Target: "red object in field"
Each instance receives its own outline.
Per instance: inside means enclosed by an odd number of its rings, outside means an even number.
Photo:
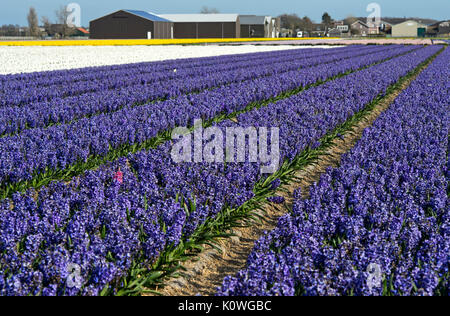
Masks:
[[[115,173],[114,178],[114,180],[117,180],[121,185],[123,182],[123,174],[120,169]]]

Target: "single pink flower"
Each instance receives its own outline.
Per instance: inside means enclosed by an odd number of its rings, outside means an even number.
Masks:
[[[115,173],[114,178],[114,180],[117,180],[121,185],[123,182],[123,174],[120,169],[119,167],[119,170]]]

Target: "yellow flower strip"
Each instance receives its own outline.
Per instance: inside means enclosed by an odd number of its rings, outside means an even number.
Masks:
[[[0,46],[122,46],[145,45],[174,45],[197,44],[220,43],[258,42],[267,41],[267,42],[274,41],[310,40],[320,39],[322,40],[337,39],[339,38],[232,38],[230,39],[152,39],[148,40],[146,39],[124,40],[42,40],[20,41],[0,41]]]

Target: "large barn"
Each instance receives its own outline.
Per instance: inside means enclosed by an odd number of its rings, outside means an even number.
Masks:
[[[397,24],[392,26],[392,37],[416,37],[425,36],[426,30],[426,25],[423,24],[413,20],[409,20],[402,23]]]
[[[238,14],[166,14],[160,16],[165,19],[172,21],[174,24],[174,38],[180,39],[189,38],[240,38],[240,20]]]
[[[172,39],[223,38],[241,38],[241,29],[240,16],[237,14],[172,14],[158,15],[150,12],[135,10],[121,10],[89,22],[90,24],[91,39]],[[258,21],[258,37],[267,37],[264,35],[271,32],[272,20],[267,20],[267,26],[265,16],[262,22]]]
[[[121,10],[97,19],[90,22],[90,38],[95,39],[168,39],[173,38],[173,28],[174,26],[172,22],[157,15],[149,12],[136,10]]]

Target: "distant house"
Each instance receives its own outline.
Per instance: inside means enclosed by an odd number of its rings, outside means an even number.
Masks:
[[[70,36],[79,37],[89,37],[90,34],[89,31],[84,28],[80,27],[74,29],[72,35]]]
[[[368,34],[371,35],[376,35],[380,34],[380,30],[378,26],[370,26],[368,30]]]
[[[50,24],[40,28],[40,33],[44,36],[48,36],[56,38],[60,38],[65,36],[74,37],[89,37],[90,33],[89,32],[86,28],[80,27],[73,27],[73,28],[66,25],[60,24]]]
[[[245,15],[240,15],[239,18],[240,18],[241,36],[243,38],[257,37],[274,38],[278,36],[279,31],[279,24],[278,19],[267,16]]]
[[[414,21],[418,22],[422,24],[429,25],[439,22],[439,21],[431,19],[415,18],[395,18],[383,17],[382,20],[392,25],[396,25],[407,21]]]
[[[340,37],[342,36],[342,32],[338,29],[337,28],[333,28],[328,30],[328,36],[331,37]]]
[[[358,20],[350,26],[352,33],[356,35],[369,36],[386,35],[391,34],[392,28],[392,23],[382,19],[377,24],[372,21],[365,22],[362,19]]]
[[[391,34],[392,30],[392,24],[386,21],[382,20],[380,22],[380,26],[379,28],[381,33],[387,34]]]
[[[342,24],[338,24],[334,27],[328,30],[327,35],[330,37],[349,37],[349,26],[347,25]]]
[[[334,20],[336,21],[332,21],[332,27],[335,28],[338,26],[344,26],[345,24],[343,20]]]
[[[398,18],[386,17],[382,17],[381,20],[382,24],[385,23],[389,23],[387,24],[394,25],[399,24],[410,20],[418,22],[422,24],[429,25],[439,22],[439,21],[431,19],[419,18],[413,18],[415,17],[407,18]],[[358,17],[357,19],[361,21],[366,21],[367,17]]]
[[[46,29],[46,31],[49,36],[58,37],[62,36],[64,33],[64,25],[62,24],[50,24]]]
[[[292,30],[287,28],[281,28],[280,31],[280,37],[286,38],[287,37],[293,37],[294,35]]]
[[[427,27],[426,25],[413,20],[409,20],[402,23],[397,24],[392,26],[392,37],[418,37],[425,36]]]
[[[341,24],[343,25],[337,25],[336,28],[338,30],[341,32],[348,32],[349,30],[349,26],[347,25]]]
[[[350,28],[353,34],[364,36],[366,36],[371,33],[369,33],[369,26],[365,23],[360,20],[358,20],[356,21],[350,25]]]
[[[311,29],[310,36],[313,37],[325,37],[327,33],[327,28],[325,24],[320,23],[318,24],[313,24],[312,31]]]
[[[450,20],[446,20],[448,21],[441,21],[438,25],[438,36],[450,36]]]
[[[427,35],[432,36],[439,36],[443,37],[446,36],[450,36],[450,20],[445,20],[447,21],[442,21],[429,25],[427,29]]]

